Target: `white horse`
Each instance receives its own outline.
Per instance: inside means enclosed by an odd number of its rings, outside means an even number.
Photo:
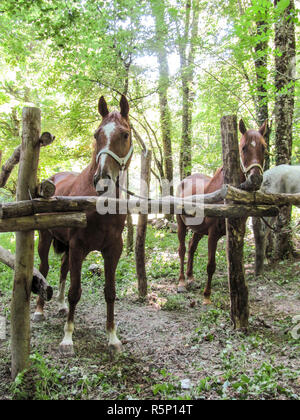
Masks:
[[[291,165],[284,164],[272,168],[266,171],[263,176],[263,182],[259,191],[266,193],[287,193],[291,194],[300,193],[300,165],[291,166]],[[252,218],[253,224],[253,228],[255,239],[256,251],[255,272],[257,276],[263,273],[267,241],[271,229],[266,225],[262,219],[258,218]],[[274,225],[276,218],[264,218],[269,225]]]

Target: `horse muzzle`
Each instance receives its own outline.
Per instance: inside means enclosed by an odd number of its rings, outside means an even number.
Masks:
[[[98,194],[98,195],[102,195],[114,189],[115,189],[115,183],[112,179],[111,175],[107,174],[103,175],[95,174],[93,181],[94,182],[94,186]]]
[[[259,190],[263,180],[263,178],[262,174],[255,172],[254,172],[247,177],[245,182],[240,185],[240,189],[251,192]]]

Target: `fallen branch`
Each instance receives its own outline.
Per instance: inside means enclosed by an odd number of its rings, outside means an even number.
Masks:
[[[53,290],[51,286],[47,282],[43,275],[36,269],[34,268],[33,272],[32,285],[32,292],[40,297],[46,301],[50,301],[53,295]],[[7,250],[0,246],[0,261],[9,267],[14,270],[15,262],[15,256]]]
[[[9,158],[3,166],[0,173],[0,188],[3,188],[6,184],[10,176],[12,171],[17,164],[19,163],[21,154],[21,145],[19,145],[14,151],[10,158]],[[50,144],[55,140],[55,136],[54,136],[48,132],[44,132],[40,137],[39,139],[41,146],[46,146]],[[1,159],[2,153],[0,150],[0,165],[1,163]],[[48,198],[51,196],[47,197]]]
[[[21,151],[21,145],[19,145],[14,151],[12,155],[6,162],[3,166],[0,173],[0,188],[3,188],[6,184],[12,171],[17,164],[19,163]]]

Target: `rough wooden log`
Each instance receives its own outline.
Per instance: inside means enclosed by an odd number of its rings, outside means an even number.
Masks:
[[[52,213],[38,214],[33,216],[21,217],[5,219],[6,220],[0,219],[0,232],[25,232],[31,230],[41,230],[57,228],[82,228],[86,227],[86,214],[81,212],[77,212],[75,213]]]
[[[21,202],[3,203],[0,207],[0,218],[4,219],[28,216],[41,213],[71,212],[95,210],[98,198],[100,197],[71,197],[68,196],[64,197],[54,197],[46,200],[42,199],[25,200]]]
[[[146,238],[147,226],[148,214],[140,214],[138,220],[136,239],[136,245],[135,249],[136,259],[136,269],[138,280],[138,285],[139,297],[143,299],[147,296],[147,278],[145,264],[146,264],[145,255],[145,242]],[[140,192],[141,196],[145,197],[149,197],[149,189],[151,174],[151,150],[142,151],[141,158],[141,181]]]
[[[44,180],[37,186],[35,195],[38,197],[44,198],[47,199],[53,197],[55,193],[55,189],[56,189],[55,185],[51,180],[47,179],[48,180]]]
[[[44,277],[36,268],[33,269],[32,286],[31,292],[38,295],[46,301],[50,301],[53,294],[53,290]],[[12,253],[0,246],[0,261],[9,267],[14,270],[15,264],[15,257]]]
[[[21,151],[21,145],[14,150],[14,151],[12,155],[6,162],[3,166],[0,173],[0,188],[3,188],[6,184],[12,171],[17,164],[19,163]]]
[[[30,346],[30,298],[32,286],[34,255],[34,230],[24,232],[18,232],[16,235],[16,251],[13,292],[11,307],[11,338],[12,366],[11,371],[13,379],[28,366],[29,362]],[[41,113],[39,109],[35,108],[23,108],[23,117],[22,142],[17,191],[17,201],[28,200],[34,194],[35,190],[40,147],[39,139],[40,135],[41,117]]]
[[[51,144],[55,139],[55,136],[48,132],[44,132],[40,137],[39,142],[40,142],[40,146],[44,147]]]
[[[227,184],[224,188],[225,198],[228,200],[236,202],[236,203],[265,205],[267,204],[279,206],[282,206],[291,204],[296,206],[300,206],[300,194],[266,194],[260,191],[254,192],[247,192],[234,187]]]
[[[248,297],[248,288],[245,279],[243,257],[243,252],[246,218],[240,219],[244,215],[240,214],[240,218],[229,218],[226,220],[227,242],[227,253],[228,271],[231,305],[231,317],[234,327],[240,329],[248,329],[249,310]],[[237,123],[236,116],[226,116],[221,119],[221,128],[223,152],[224,183],[236,186],[240,185],[240,161],[238,140],[237,133]]]
[[[36,199],[19,202],[9,203],[3,203],[0,207],[0,220],[29,216],[36,214],[50,213],[94,211],[96,209],[103,209],[105,215],[109,206],[116,213],[121,212],[125,214],[129,212],[133,214],[149,213],[156,214],[181,214],[189,216],[195,216],[197,209],[202,211],[205,216],[219,217],[264,216],[277,216],[278,210],[275,206],[261,205],[256,206],[231,204],[232,205],[218,204],[199,204],[194,201],[190,200],[173,197],[166,197],[156,200],[144,200],[140,199],[120,200],[111,198],[99,197],[67,197],[54,197],[46,200],[42,199]]]

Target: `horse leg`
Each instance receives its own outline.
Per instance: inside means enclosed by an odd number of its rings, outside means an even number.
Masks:
[[[104,259],[105,275],[105,285],[104,292],[107,308],[107,321],[106,328],[108,340],[108,347],[110,352],[114,353],[121,352],[122,348],[121,341],[117,338],[116,328],[114,320],[114,306],[116,294],[115,283],[115,272],[122,252],[123,244],[122,237],[120,237],[118,241],[115,242],[113,246],[102,250],[102,254]]]
[[[252,219],[253,229],[255,241],[255,275],[258,276],[263,274],[264,269],[264,265],[266,246],[266,239],[267,235],[266,226],[264,228],[263,223],[264,223],[261,218],[257,218],[253,217]]]
[[[186,250],[185,241],[186,234],[187,232],[187,228],[185,224],[184,224],[180,215],[177,215],[178,234],[179,246],[178,250],[180,261],[180,272],[178,288],[177,289],[178,293],[181,293],[186,291],[185,275],[184,270],[184,262]]]
[[[66,280],[69,269],[69,251],[68,251],[66,252],[65,252],[62,258],[61,268],[60,275],[60,280],[59,293],[57,297],[57,299],[59,307],[59,315],[64,316],[68,313],[68,309],[65,300],[65,288]]]
[[[74,353],[73,341],[72,337],[74,330],[74,317],[76,306],[80,299],[82,291],[81,286],[81,275],[82,263],[86,255],[83,253],[81,244],[76,243],[72,244],[70,242],[69,255],[70,280],[70,287],[68,295],[69,309],[68,314],[67,321],[64,328],[64,337],[59,347],[60,351],[64,354],[71,357]]]
[[[40,259],[40,263],[39,270],[44,277],[46,278],[48,274],[49,268],[48,257],[50,248],[52,241],[52,236],[49,231],[39,231],[39,238],[38,251]],[[37,303],[35,312],[33,316],[33,322],[41,322],[45,320],[44,310],[45,300],[38,296]]]
[[[211,284],[212,278],[216,268],[215,256],[216,254],[217,244],[222,235],[220,235],[214,228],[209,231],[208,240],[208,255],[207,276],[208,274],[207,283],[204,292],[204,299],[203,303],[204,305],[208,305],[212,303],[210,298],[211,294]]]
[[[187,274],[188,283],[191,285],[194,281],[193,273],[193,269],[194,255],[197,249],[198,244],[201,239],[202,239],[203,235],[198,234],[194,233],[189,243],[188,258],[187,269],[186,276]]]
[[[276,244],[275,237],[275,232],[269,229],[268,230],[269,232],[267,236],[266,234],[266,249],[265,254],[266,258],[269,263],[273,261],[274,260],[275,242]],[[277,217],[269,218],[267,219],[271,221],[269,223],[273,228],[273,230],[276,226],[277,221],[278,219],[278,215]]]

